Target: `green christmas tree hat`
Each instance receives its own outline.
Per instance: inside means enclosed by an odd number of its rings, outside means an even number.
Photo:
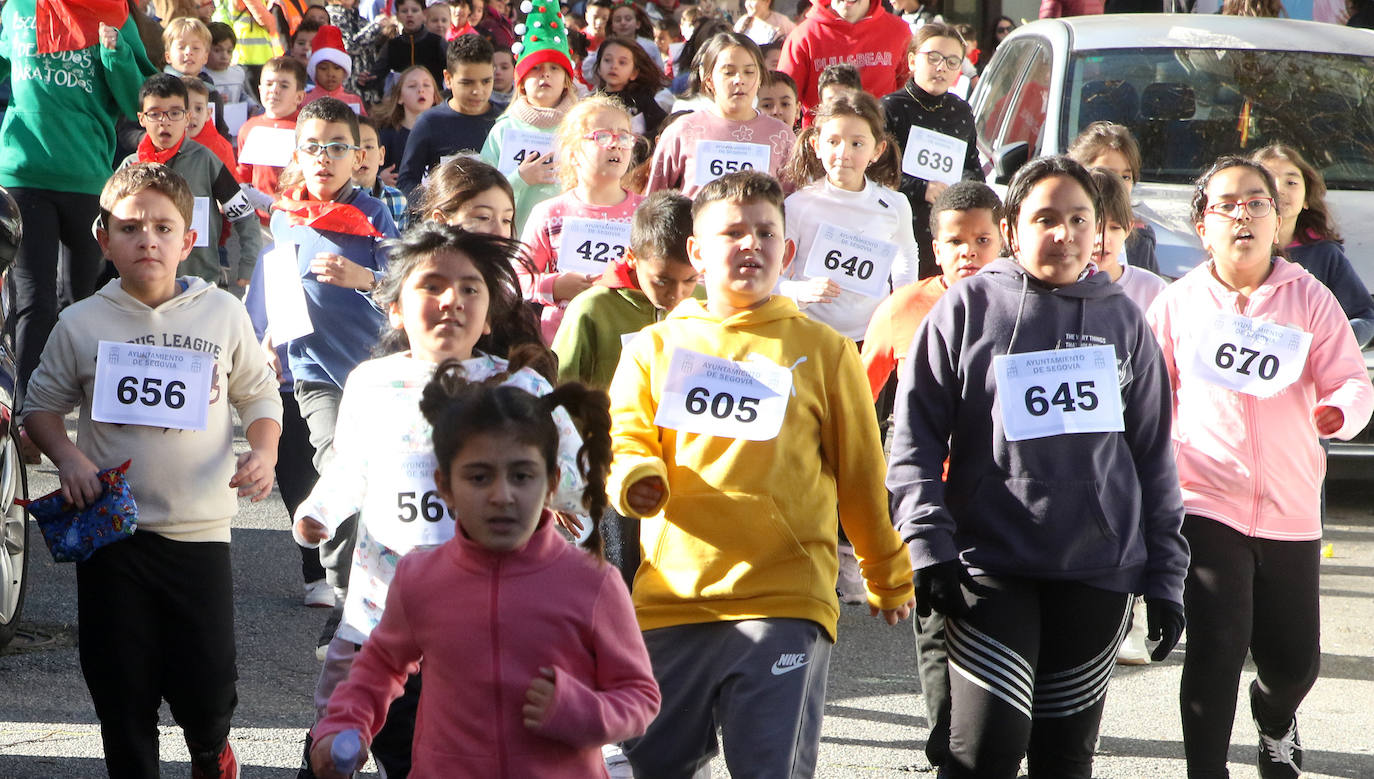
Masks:
[[[574,74],[567,34],[567,28],[556,0],[541,0],[536,4],[526,0],[521,5],[520,10],[526,15],[523,23],[516,25],[515,31],[523,39],[513,44],[512,51],[518,58],[515,67],[517,80],[523,80],[529,71],[543,63],[552,63],[564,69],[570,78]]]

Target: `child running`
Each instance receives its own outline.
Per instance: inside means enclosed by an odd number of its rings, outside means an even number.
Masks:
[[[1183,512],[1170,440],[1168,376],[1142,314],[1105,275],[1088,269],[1096,221],[1095,188],[1086,170],[1065,156],[1036,159],[1020,169],[1009,186],[1001,229],[1015,260],[998,260],[951,289],[929,311],[900,373],[889,475],[894,523],[908,544],[916,571],[917,614],[944,614],[950,686],[949,756],[940,769],[942,778],[1014,779],[1025,757],[1031,778],[1088,779],[1116,649],[1128,628],[1132,593],[1145,593],[1156,660],[1176,645],[1183,627],[1182,591],[1188,552],[1179,530]]]
[[[667,113],[654,99],[662,83],[661,72],[638,44],[630,38],[609,37],[597,49],[594,84],[599,92],[616,98],[625,105],[632,117],[632,129],[641,136],[654,137]]]
[[[398,563],[381,620],[329,701],[328,714],[315,728],[314,768],[322,779],[335,779],[330,751],[339,732],[358,729],[369,742],[377,733],[408,675],[423,664],[426,686],[420,695],[411,777],[543,777],[575,779],[606,775],[600,746],[640,734],[658,711],[660,699],[624,584],[610,566],[563,541],[548,506],[564,479],[585,480],[584,507],[597,516],[606,505],[605,476],[611,457],[605,394],[567,383],[541,399],[516,385],[476,382],[462,361],[443,362],[424,390],[418,409],[433,427],[432,484],[462,529],[437,549],[417,550]],[[568,409],[578,418],[588,440],[577,461],[566,460],[566,437],[551,411]]]
[[[622,260],[630,244],[632,215],[644,197],[622,186],[639,138],[631,130],[631,117],[617,99],[595,94],[578,102],[569,112],[554,135],[559,180],[567,192],[534,206],[521,239],[530,249],[531,266],[517,268],[526,299],[540,306],[545,341],[552,343],[568,303],[591,286],[614,261]]]
[[[1186,513],[1182,528],[1192,553],[1184,594],[1189,633],[1180,689],[1184,747],[1189,777],[1225,777],[1238,689],[1247,653],[1253,658],[1258,676],[1249,686],[1250,709],[1260,736],[1256,763],[1263,779],[1300,776],[1303,757],[1295,713],[1317,678],[1320,661],[1319,549],[1322,532],[1318,503],[1326,462],[1317,438],[1350,439],[1369,422],[1374,396],[1361,353],[1337,300],[1315,277],[1275,254],[1279,222],[1274,179],[1260,163],[1238,157],[1223,157],[1198,179],[1191,216],[1210,258],[1164,291],[1148,312],[1174,389],[1173,439]]]
[[[704,185],[728,172],[754,169],[777,177],[793,148],[795,140],[792,128],[754,108],[757,93],[767,74],[762,53],[755,42],[740,33],[725,32],[712,37],[696,55],[697,72],[703,94],[711,98],[712,104],[705,110],[695,111],[669,126],[660,137],[652,159],[646,192],[664,189],[679,189],[690,198]]]
[[[514,237],[515,202],[511,184],[495,168],[479,160],[461,155],[449,160],[433,170],[416,205],[416,212],[427,219],[460,227],[467,231],[509,238]]]
[[[573,79],[573,67],[564,20],[557,7],[539,6],[548,10],[527,14],[523,40],[517,44],[519,57],[516,63],[516,93],[514,99],[492,127],[481,150],[481,157],[508,177],[515,193],[517,211],[515,230],[521,235],[535,205],[560,193],[551,151],[554,131],[578,98]]]
[[[389,355],[361,363],[349,376],[341,402],[332,456],[310,496],[296,511],[296,537],[312,546],[337,531],[347,518],[359,514],[357,538],[341,624],[329,647],[315,696],[321,718],[333,687],[346,676],[357,646],[367,640],[380,619],[397,561],[413,549],[440,545],[454,536],[453,516],[446,514],[434,486],[435,465],[429,426],[419,409],[420,394],[439,364],[453,359],[468,382],[481,382],[498,375],[508,384],[542,396],[551,390],[553,359],[541,343],[534,320],[519,298],[511,263],[519,248],[514,242],[429,222],[415,228],[393,246],[389,271],[373,298],[388,311],[388,323],[378,350]],[[581,441],[565,414],[556,412],[561,441],[550,505],[561,512],[580,511],[584,486],[576,460]],[[414,694],[400,703],[374,747],[377,758],[393,776],[409,765],[414,706]],[[510,366],[506,357],[518,349],[533,367]]]
[[[707,290],[706,301],[684,300],[663,322],[647,327],[625,347],[611,387],[615,458],[608,491],[619,514],[642,520],[643,561],[634,582],[633,599],[664,701],[661,715],[626,752],[637,777],[686,778],[708,764],[716,750],[716,727],[723,731],[726,764],[733,776],[811,776],[816,767],[830,654],[837,630],[837,519],[855,546],[867,582],[870,610],[892,625],[909,614],[912,591],[908,556],[888,520],[876,421],[853,342],[801,314],[791,300],[771,293],[793,247],[784,237],[782,187],[760,171],[727,174],[703,187],[693,205],[694,229],[687,251]]]
[[[900,181],[900,161],[895,143],[888,143],[881,107],[873,97],[863,92],[845,91],[818,106],[812,126],[802,133],[784,176],[803,187],[786,199],[787,237],[796,245],[796,256],[786,267],[779,291],[797,302],[806,314],[856,341],[862,339],[875,309],[888,296],[893,275],[913,275],[919,262],[909,203],[894,188]]]
[[[387,150],[383,168],[379,175],[392,186],[399,180],[399,171],[410,136],[421,115],[436,105],[441,93],[437,84],[428,70],[422,66],[412,66],[401,73],[378,111],[380,140]]]

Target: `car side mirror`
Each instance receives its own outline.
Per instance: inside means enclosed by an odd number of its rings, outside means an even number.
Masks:
[[[1029,143],[1022,141],[1000,147],[993,156],[993,163],[994,183],[1004,185],[1009,183],[1014,173],[1029,160],[1030,152]]]

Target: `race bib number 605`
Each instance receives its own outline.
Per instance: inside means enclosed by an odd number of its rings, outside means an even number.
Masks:
[[[1041,351],[995,356],[993,363],[1006,441],[1018,441],[1074,433],[1124,431],[1124,424],[1114,346],[1095,346],[1093,347]]]
[[[92,419],[102,422],[191,430],[205,430],[207,425],[209,401],[215,364],[212,354],[182,348],[101,341],[98,348],[92,407]]]
[[[683,432],[753,441],[765,441],[778,437],[793,387],[790,369],[762,360],[735,361],[684,349],[675,349],[671,359],[669,370],[654,422],[658,426]]]

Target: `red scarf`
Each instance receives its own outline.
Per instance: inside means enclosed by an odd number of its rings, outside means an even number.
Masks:
[[[127,19],[129,12],[126,0],[37,0],[35,9],[37,53],[44,54],[79,50],[99,45],[99,29],[101,23],[120,29]]]
[[[150,137],[145,133],[139,144],[137,151],[138,162],[165,164],[178,153],[186,137],[185,132],[174,146],[165,150],[159,150],[152,143]]]
[[[354,206],[333,201],[322,201],[310,199],[303,183],[283,193],[273,207],[283,212],[292,225],[305,225],[317,230],[335,232],[358,236],[383,237],[376,229],[361,210]]]

